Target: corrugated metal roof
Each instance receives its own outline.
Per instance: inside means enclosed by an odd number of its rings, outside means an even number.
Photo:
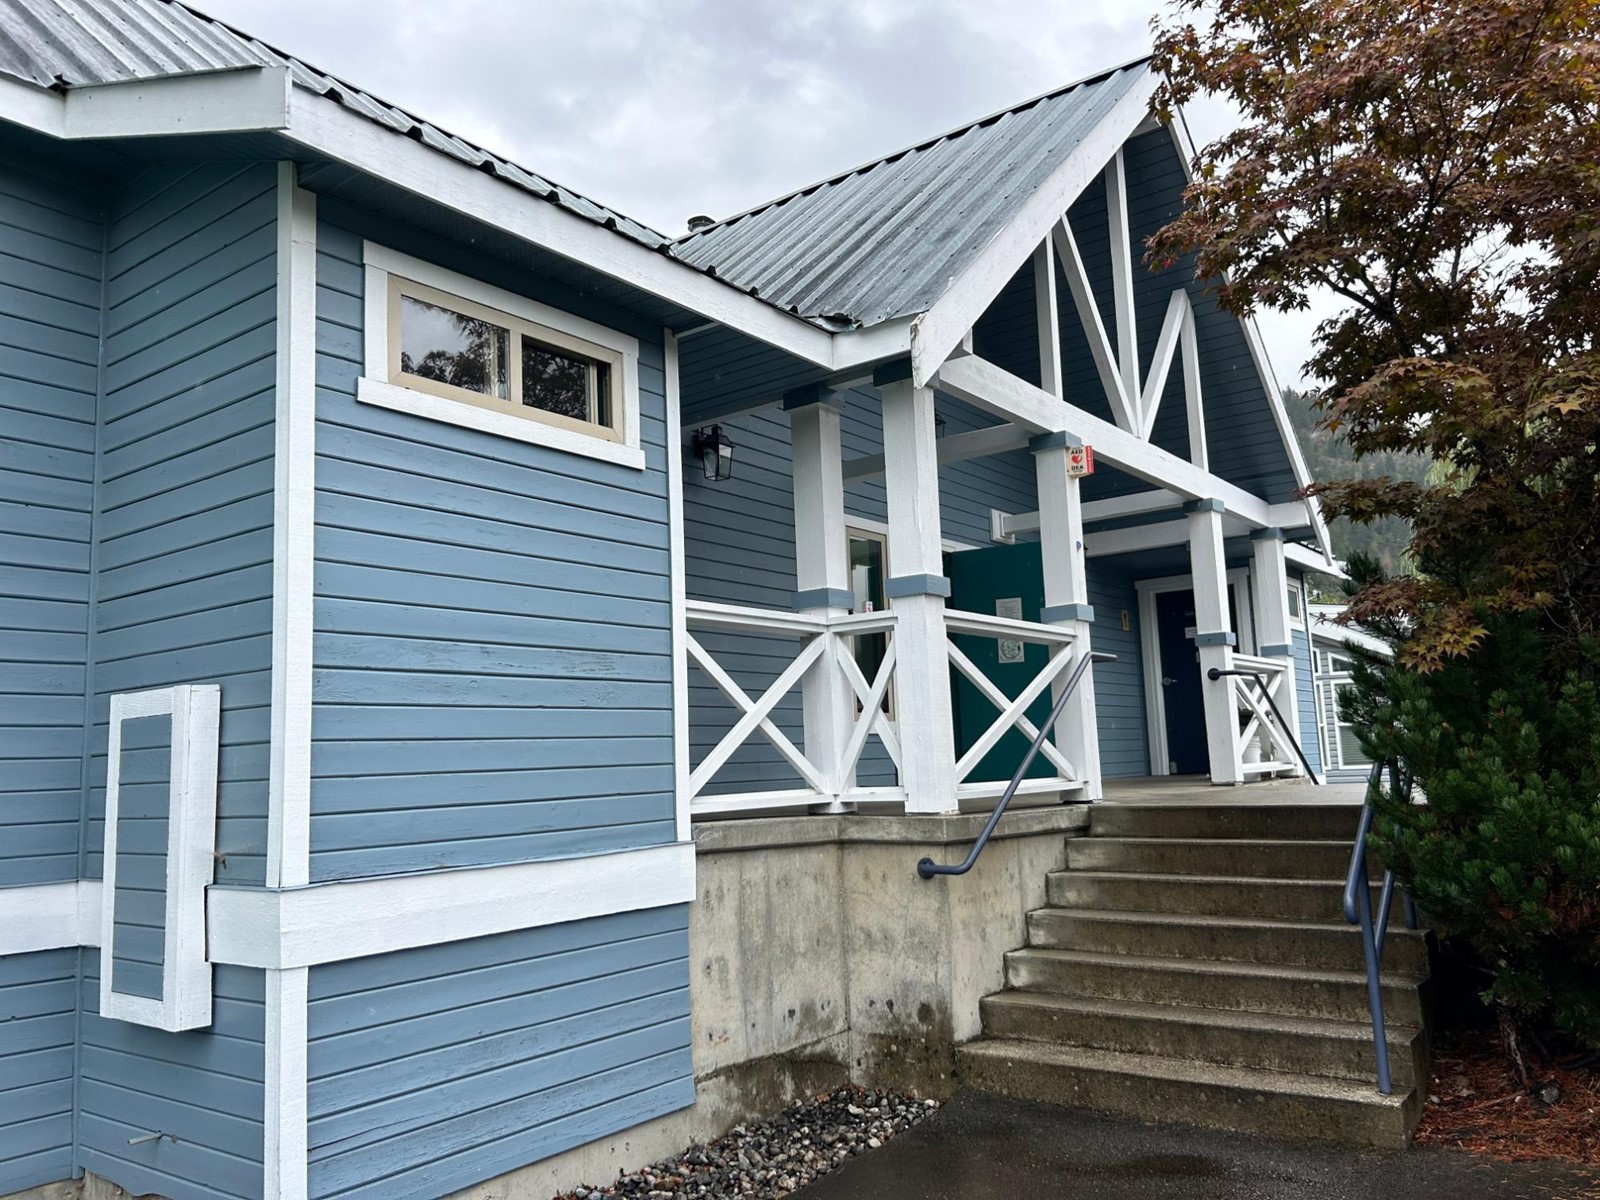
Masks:
[[[488,170],[533,194],[653,248],[665,246],[667,236],[469,142],[175,0],[0,0],[0,73],[48,87],[65,88],[253,66],[288,66],[297,86],[331,99],[372,121],[477,168]]]
[[[1145,59],[1059,90],[807,188],[675,241],[673,254],[771,302],[809,318],[869,325],[927,310],[968,262],[981,252],[1028,198],[1149,68]]]

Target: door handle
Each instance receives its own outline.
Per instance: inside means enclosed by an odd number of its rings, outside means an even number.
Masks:
[[[1175,677],[1166,676],[1161,677],[1161,683],[1164,687],[1169,686],[1176,682]]]

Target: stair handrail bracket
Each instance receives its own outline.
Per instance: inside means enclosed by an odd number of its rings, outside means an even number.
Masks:
[[[1375,762],[1369,775],[1367,798],[1362,808],[1342,898],[1345,921],[1359,927],[1364,957],[1369,1005],[1371,1016],[1378,1091],[1385,1096],[1393,1093],[1381,983],[1382,958],[1395,888],[1393,869],[1385,868],[1376,914],[1373,908],[1367,852],[1374,816],[1373,797],[1381,787],[1384,769],[1389,769],[1391,784],[1398,794],[1403,786],[1409,793],[1409,783],[1403,783],[1397,763]],[[1408,928],[1416,928],[1415,912],[1408,900],[1405,911]]]
[[[686,603],[685,655],[739,715],[691,771],[687,785],[692,815],[801,809],[850,801],[854,791],[849,784],[871,738],[875,737],[897,771],[901,754],[898,728],[885,703],[896,672],[893,612],[871,612],[828,617],[701,601]],[[774,719],[780,702],[797,693],[806,674],[818,667],[837,673],[850,700],[849,731],[827,762],[795,744]],[[800,778],[798,788],[715,794],[705,790],[736,753],[760,735]],[[763,639],[772,654],[787,654],[789,661],[759,696],[752,696],[702,640],[708,633]],[[856,637],[885,634],[886,649],[873,678],[867,680],[855,658],[854,644]]]
[[[1079,658],[1056,699],[1049,716],[1034,732],[1029,748],[1010,779],[965,859],[960,864],[950,865],[939,864],[929,857],[922,858],[917,864],[917,874],[925,880],[940,876],[957,876],[967,874],[976,863],[1036,758],[1067,708],[1074,692],[1093,663],[1116,661],[1117,655],[1105,652],[1092,652]]]

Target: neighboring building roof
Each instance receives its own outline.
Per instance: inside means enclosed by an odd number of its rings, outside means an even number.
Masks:
[[[1393,647],[1360,625],[1336,623],[1345,610],[1345,605],[1311,604],[1307,606],[1310,617],[1308,628],[1314,639],[1333,643],[1337,645],[1354,645],[1387,657],[1393,655]]]
[[[715,272],[719,278],[808,318],[871,325],[929,309],[963,267],[975,258],[1043,182],[1150,66],[1145,58],[1063,88],[801,190],[675,241],[674,256]]]
[[[466,163],[485,170],[541,198],[655,249],[670,241],[663,234],[477,146],[175,0],[0,0],[0,73],[47,87],[68,88],[257,66],[288,66],[296,86],[334,101],[372,121]]]

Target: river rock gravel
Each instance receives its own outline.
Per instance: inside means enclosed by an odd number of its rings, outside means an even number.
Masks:
[[[609,1185],[577,1188],[555,1200],[600,1200],[611,1197],[710,1200],[735,1197],[751,1200],[785,1196],[841,1166],[850,1159],[875,1148],[939,1110],[939,1101],[917,1099],[900,1093],[847,1087],[791,1106],[765,1121],[735,1126],[727,1135],[706,1145],[693,1145],[677,1159],[664,1160],[619,1178]]]

